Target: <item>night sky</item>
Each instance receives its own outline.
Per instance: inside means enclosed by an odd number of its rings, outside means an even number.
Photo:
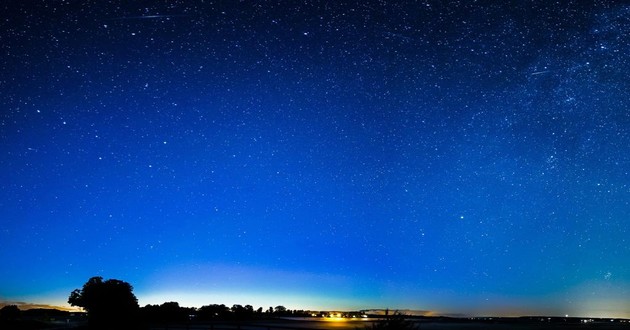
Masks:
[[[173,301],[192,308],[214,303],[327,310],[377,308],[426,310],[437,314],[496,315],[552,315],[630,317],[630,54],[630,5],[621,1],[174,1],[11,1],[0,4],[0,304],[17,302],[66,306],[69,293],[95,275],[130,282],[141,306]]]

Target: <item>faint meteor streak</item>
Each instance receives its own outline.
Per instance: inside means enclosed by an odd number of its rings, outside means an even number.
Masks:
[[[165,14],[163,15],[148,15],[130,16],[126,16],[114,18],[110,19],[113,20],[132,20],[151,19],[167,19],[179,17],[187,17],[191,15],[181,14]]]

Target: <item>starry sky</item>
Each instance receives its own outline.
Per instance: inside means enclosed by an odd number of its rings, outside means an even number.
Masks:
[[[621,1],[436,1],[219,1],[27,0],[1,3],[0,39],[0,301],[67,306],[67,295],[94,275],[131,282],[141,305],[175,301],[191,308],[213,303],[316,309],[408,308],[436,314],[491,315],[557,315],[630,317],[630,80],[630,5]]]

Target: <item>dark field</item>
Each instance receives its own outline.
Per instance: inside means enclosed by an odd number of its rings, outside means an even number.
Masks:
[[[277,319],[279,320],[273,320],[231,323],[204,323],[183,325],[153,326],[149,328],[152,330],[160,330],[164,329],[175,330],[191,329],[192,330],[230,330],[234,329],[249,330],[278,330],[301,329],[349,329],[356,330],[371,329],[374,321],[364,320],[307,319],[297,320]],[[447,330],[454,329],[488,329],[492,330],[515,329],[557,330],[562,329],[630,329],[630,323],[617,321],[613,322],[570,323],[557,323],[522,321],[483,321],[461,320],[441,321],[419,320],[415,323],[418,329],[442,329]]]
[[[193,321],[185,323],[155,323],[137,328],[143,330],[301,330],[322,330],[326,329],[341,330],[398,329],[390,328],[374,327],[379,324],[379,319],[373,318],[368,319],[336,318],[309,318],[275,318],[246,321]],[[552,319],[548,321],[539,319],[523,318],[464,319],[452,318],[424,318],[420,319],[409,319],[414,325],[413,329],[422,330],[449,330],[462,329],[479,330],[483,329],[494,330],[505,330],[509,329],[522,330],[530,329],[543,330],[599,329],[605,330],[624,329],[630,329],[630,320],[592,320],[585,322],[579,319],[570,319],[566,321],[562,319]],[[84,320],[29,321],[24,320],[15,322],[0,322],[0,329],[5,330],[36,329],[63,330],[69,329],[80,330],[89,330]],[[129,325],[121,324],[119,329],[134,329],[135,327]],[[400,330],[413,330],[406,327]]]

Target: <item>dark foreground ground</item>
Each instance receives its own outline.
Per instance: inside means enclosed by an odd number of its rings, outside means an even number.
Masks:
[[[156,324],[144,327],[140,330],[322,330],[326,329],[339,330],[364,330],[371,329],[376,320],[308,318],[310,319],[278,319],[232,322],[192,322],[185,324]],[[505,330],[509,329],[520,330],[532,329],[537,330],[599,329],[604,330],[630,329],[630,321],[624,320],[596,320],[585,323],[578,321],[561,322],[563,321],[550,322],[539,320],[503,319],[481,320],[455,319],[423,319],[414,321],[417,330],[454,330],[459,329],[480,330],[484,329],[493,330]],[[9,324],[5,323],[0,325],[0,329],[7,330],[42,329],[55,330],[90,330],[82,323],[45,323],[35,324],[31,322],[24,323],[20,322]],[[119,329],[132,329],[127,325],[121,324]]]
[[[153,325],[150,330],[202,330],[232,330],[236,329],[247,330],[320,330],[324,329],[341,330],[359,330],[372,329],[372,324],[376,321],[364,320],[342,320],[328,319],[292,320],[281,319],[275,320],[245,322],[235,323],[214,323],[179,325]],[[452,330],[461,329],[480,330],[484,329],[493,330],[505,330],[509,329],[522,330],[530,329],[541,330],[599,329],[603,330],[630,329],[630,323],[615,322],[565,323],[536,322],[526,321],[519,322],[509,321],[466,320],[444,320],[432,321],[427,319],[415,321],[418,330]]]

